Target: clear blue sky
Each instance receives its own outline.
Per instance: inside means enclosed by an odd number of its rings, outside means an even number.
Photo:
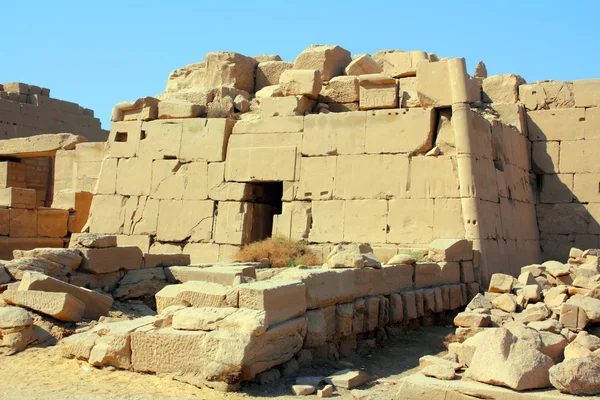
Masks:
[[[235,1],[178,0],[170,2],[149,0],[51,1],[34,0],[26,1],[0,0],[2,19],[0,39],[0,82],[18,81],[50,88],[52,97],[75,102],[95,110],[105,129],[109,127],[110,110],[115,103],[163,92],[170,71],[189,63],[201,61],[207,52],[223,50],[234,51],[250,56],[266,53],[280,54],[284,60],[293,61],[296,55],[311,44],[337,44],[354,53],[373,53],[380,49],[425,50],[443,57],[466,57],[469,73],[480,59],[486,63],[489,74],[518,73],[529,82],[547,79],[568,80],[600,77],[600,58],[598,50],[600,1],[527,0],[486,2],[470,1],[311,1]]]

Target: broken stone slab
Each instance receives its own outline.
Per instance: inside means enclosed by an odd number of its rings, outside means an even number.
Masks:
[[[81,248],[83,259],[78,271],[96,274],[104,274],[114,272],[121,270],[133,270],[141,268],[143,259],[143,254],[141,248],[134,246],[125,246],[121,247],[95,248]]]
[[[491,319],[490,315],[488,315],[472,312],[461,312],[454,318],[454,322],[455,326],[462,327],[486,327],[490,325]]]
[[[499,273],[497,273],[492,275],[488,291],[492,293],[510,293],[516,281],[516,280],[513,276]]]
[[[107,316],[114,301],[112,297],[84,288],[73,285],[45,275],[37,272],[25,272],[18,289],[20,291],[37,291],[61,293],[67,293],[79,300],[85,304],[83,315],[84,318],[93,319],[98,319],[102,316]]]
[[[400,50],[381,50],[373,55],[373,59],[381,65],[383,69],[383,73],[392,77],[396,78],[416,76],[416,66],[421,62],[429,63],[429,58],[427,53],[423,51],[410,51],[404,52]]]
[[[558,321],[551,319],[540,321],[534,321],[527,324],[528,327],[535,329],[540,332],[544,331],[559,334],[563,328],[563,325]]]
[[[574,331],[578,331],[583,329],[588,325],[589,319],[584,309],[578,305],[570,304],[562,304],[560,307],[560,313],[559,322],[567,328]]]
[[[179,282],[184,283],[190,281],[203,281],[217,283],[226,286],[233,286],[239,279],[239,277],[256,279],[256,268],[253,266],[241,265],[239,266],[231,265],[225,266],[197,267],[191,266],[173,266],[165,268],[165,273],[170,282]],[[243,284],[244,279],[241,279]]]
[[[561,276],[569,275],[570,271],[570,268],[568,264],[564,264],[560,262],[556,261],[547,261],[542,264],[545,268],[545,272],[548,273],[554,277],[557,278]]]
[[[541,300],[541,290],[540,286],[536,284],[526,285],[522,287],[516,289],[515,292],[517,296],[521,296],[528,302],[537,302]]]
[[[550,386],[548,370],[554,364],[551,358],[539,352],[535,346],[526,341],[517,339],[510,331],[504,328],[496,328],[487,332],[482,333],[481,339],[485,346],[479,346],[474,354],[466,374],[467,377],[480,382],[504,386],[518,391],[532,389],[545,388]]]
[[[305,313],[306,309],[306,289],[305,284],[288,280],[278,279],[272,280],[260,281],[239,285],[239,308],[246,308],[256,310],[264,310],[266,314],[266,322],[267,326],[291,319]]]
[[[542,346],[538,348],[540,352],[548,356],[552,359],[554,363],[559,362],[563,360],[563,353],[568,344],[568,340],[561,335],[549,332],[542,331],[540,334],[540,338],[542,342]]]
[[[174,305],[180,305],[196,307],[238,307],[238,289],[234,289],[213,283],[197,281],[190,281],[185,283],[166,286],[155,295],[157,307],[157,312],[161,313],[166,307]]]
[[[431,365],[426,367],[421,370],[421,373],[426,376],[435,378],[441,380],[451,380],[455,379],[456,375],[455,371],[450,365],[437,364]]]
[[[515,103],[519,100],[518,96],[519,96],[518,90],[519,86],[527,83],[524,79],[518,75],[512,74],[501,74],[484,78],[482,84],[483,101],[487,103]]]
[[[513,315],[516,322],[520,322],[524,324],[531,322],[538,321],[542,321],[549,317],[553,312],[548,308],[546,304],[542,303],[538,303],[536,304],[529,304],[526,309],[521,312]]]
[[[313,394],[316,390],[314,386],[306,385],[293,385],[292,388],[292,392],[297,396],[304,396]]]
[[[279,81],[279,86],[284,96],[305,96],[313,100],[317,99],[322,87],[322,81],[318,70],[308,69],[287,69],[281,75]]]
[[[591,297],[587,297],[580,294],[576,294],[567,300],[566,304],[575,305],[581,307],[585,312],[591,323],[596,323],[600,322],[600,300]]]
[[[326,378],[328,382],[336,387],[339,387],[347,389],[352,389],[361,385],[367,382],[371,381],[372,378],[365,372],[361,370],[356,370],[344,369],[333,374]]]
[[[397,81],[393,78],[382,74],[368,74],[359,76],[359,84],[360,88],[359,97],[360,97],[359,106],[360,110],[384,109],[397,108],[399,100],[398,95],[399,89]]]
[[[154,268],[146,268],[139,270],[132,270],[127,272],[123,278],[119,281],[118,285],[113,294],[114,297],[123,300],[155,296],[159,291],[167,285],[167,279],[162,267],[158,267]]]
[[[311,45],[300,53],[294,61],[294,69],[311,69],[318,70],[323,81],[329,81],[332,77],[343,75],[345,68],[352,62],[350,52],[338,46],[330,45]]]
[[[82,259],[81,254],[79,250],[58,248],[37,248],[32,250],[14,250],[13,255],[14,259],[29,258],[47,260],[60,264],[74,271],[80,266]]]
[[[549,378],[552,385],[562,393],[567,393],[577,395],[595,395],[600,394],[600,364],[588,358],[577,358],[567,360],[550,368],[549,371]]]
[[[497,309],[510,313],[514,313],[517,308],[516,296],[510,293],[503,293],[492,300],[492,306]]]
[[[522,285],[537,285],[539,286],[535,278],[531,272],[527,271],[520,274],[516,281]]]
[[[69,248],[100,248],[117,247],[117,235],[106,235],[94,233],[89,233],[72,233],[69,244]]]
[[[533,264],[531,265],[525,266],[521,268],[521,273],[523,273],[530,272],[534,277],[538,277],[545,271],[545,267],[541,265],[537,264]]]
[[[466,307],[466,308],[471,310],[478,309],[484,309],[491,310],[493,306],[491,301],[484,297],[481,293],[477,293],[474,298],[470,301]]]
[[[85,308],[85,304],[73,296],[67,293],[57,293],[27,290],[29,291],[13,290],[8,290],[3,293],[3,298],[6,303],[28,308],[50,316],[62,321],[69,322],[77,322],[82,319]]]
[[[345,69],[346,75],[351,76],[356,76],[368,74],[377,74],[382,72],[383,70],[379,64],[368,54],[360,54],[355,56]]]
[[[221,308],[207,307],[197,308],[189,307],[177,311],[173,314],[172,321],[172,325],[173,329],[181,330],[200,331],[211,331],[224,328],[233,330],[256,336],[260,335],[266,332],[267,326],[265,322],[266,316],[264,311],[233,308]]]
[[[72,269],[61,264],[49,260],[32,258],[20,258],[2,263],[4,267],[14,279],[21,280],[24,273],[28,271],[38,272],[57,278],[67,280],[66,276],[74,271]]]
[[[27,311],[22,308],[18,307],[0,307],[0,329],[5,329],[18,328],[30,326],[33,324],[33,320]]]
[[[44,134],[21,138],[5,139],[0,144],[0,157],[37,157],[54,156],[58,150],[74,150],[77,143],[88,142],[85,137],[68,133],[56,133],[52,134]]]
[[[428,257],[431,261],[438,262],[465,261],[473,260],[473,254],[472,241],[465,239],[437,239],[430,243],[429,248]]]
[[[376,258],[370,245],[362,243],[364,244],[357,244],[339,245],[335,246],[328,256],[324,266],[330,268],[363,268],[368,267],[377,268],[381,268],[381,264]]]

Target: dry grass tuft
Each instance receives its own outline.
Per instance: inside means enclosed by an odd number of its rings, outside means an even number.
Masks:
[[[281,237],[275,237],[245,245],[234,257],[236,261],[245,262],[257,262],[265,258],[269,259],[271,266],[275,268],[290,267],[294,267],[300,265],[306,265],[310,266],[319,265],[320,263],[304,242],[288,239]]]

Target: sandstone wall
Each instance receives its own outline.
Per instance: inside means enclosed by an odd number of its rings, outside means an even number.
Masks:
[[[95,118],[93,110],[83,108],[77,104],[61,100],[49,98],[51,90],[21,83],[7,83],[0,86],[0,139],[35,136],[40,134],[70,132],[86,137],[89,141],[106,142],[107,132],[101,129],[100,120]]]
[[[599,239],[600,231],[600,165],[594,152],[600,141],[600,79],[560,82],[549,81],[519,86],[520,99],[527,111],[527,125],[531,149],[532,171],[536,179],[535,183],[537,188],[536,209],[540,233],[540,244],[544,261],[554,259],[564,261],[571,247],[586,249],[600,247]]]

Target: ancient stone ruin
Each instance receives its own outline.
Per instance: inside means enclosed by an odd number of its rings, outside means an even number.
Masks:
[[[518,390],[553,387],[572,394],[599,394],[597,347],[591,330],[600,316],[599,205],[600,165],[593,152],[600,129],[600,80],[526,83],[518,74],[488,76],[482,62],[471,77],[462,58],[445,59],[422,51],[388,50],[354,56],[338,46],[313,45],[289,63],[274,55],[251,57],[229,52],[208,53],[203,61],[171,72],[164,93],[115,105],[109,136],[102,144],[84,132],[56,133],[49,129],[0,142],[0,244],[2,299],[8,306],[0,309],[0,337],[10,355],[53,336],[62,355],[97,366],[160,374],[201,387],[235,391],[247,382],[268,382],[317,360],[338,360],[380,346],[400,331],[453,320],[459,328],[445,358],[423,357],[423,375],[449,380],[468,366],[465,378]],[[313,254],[316,265],[302,265],[295,259],[276,269],[268,254],[243,261],[238,250],[271,237]],[[364,371],[345,370],[317,382],[299,378],[293,393],[329,396],[335,387],[349,389],[371,380]],[[435,387],[435,380],[415,375],[399,386],[398,398],[413,398],[424,385],[432,391],[461,391],[460,386]],[[41,99],[32,85],[7,101]],[[47,316],[72,334],[59,335],[47,326]],[[571,373],[583,384],[578,386],[565,377]],[[566,351],[579,345],[576,357]],[[128,318],[121,311],[135,309]]]

